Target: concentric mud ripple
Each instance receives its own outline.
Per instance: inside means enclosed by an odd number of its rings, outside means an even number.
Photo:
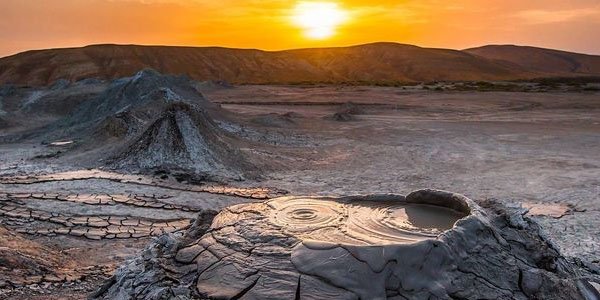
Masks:
[[[319,241],[323,242],[354,245],[379,245],[412,243],[427,239],[432,239],[447,230],[452,228],[455,222],[465,216],[465,214],[443,207],[421,204],[416,204],[394,201],[385,202],[371,201],[362,201],[349,203],[331,200],[292,198],[280,198],[268,202],[272,209],[269,213],[269,220],[274,224],[282,227],[284,231],[303,240]]]
[[[445,231],[451,229],[456,221],[465,215],[450,209],[430,205],[414,204],[382,203],[378,202],[364,202],[350,205],[349,212],[349,216],[344,227],[346,235],[367,244],[385,244],[408,243],[417,242],[421,240],[434,238]]]
[[[328,228],[337,228],[342,224],[347,214],[347,208],[342,204],[332,201],[327,201],[312,199],[290,199],[286,201],[272,201],[268,203],[273,209],[270,214],[269,218],[271,222],[284,228],[286,231],[296,233],[309,233],[318,230]]]

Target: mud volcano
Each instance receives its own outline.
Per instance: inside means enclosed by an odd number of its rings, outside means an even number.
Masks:
[[[523,210],[512,210],[492,202],[486,202],[484,209],[462,195],[432,190],[421,190],[405,196],[383,195],[336,198],[316,198],[284,197],[261,203],[242,204],[225,209],[210,222],[210,216],[202,215],[183,236],[165,235],[146,248],[143,254],[120,268],[114,277],[94,297],[107,299],[164,299],[174,297],[178,299],[568,299],[594,299],[597,295],[588,282],[579,280],[575,270],[544,237],[536,223],[524,217]]]
[[[77,140],[81,146],[73,150],[87,167],[109,167],[126,173],[131,172],[170,174],[188,181],[224,181],[257,178],[261,171],[241,149],[247,146],[240,137],[221,128],[219,124],[224,122],[235,123],[235,116],[222,109],[217,105],[207,100],[197,89],[197,83],[183,76],[164,75],[152,70],[141,70],[133,76],[114,80],[95,96],[74,109],[73,113],[53,123],[44,137],[45,140]]]
[[[235,139],[229,136],[217,126],[207,111],[196,106],[181,102],[175,102],[168,105],[160,117],[151,124],[141,136],[130,142],[120,154],[113,158],[114,164],[120,168],[145,170],[152,169],[175,171],[181,171],[198,175],[202,179],[215,179],[232,178],[237,179],[253,175],[247,171],[253,168],[250,163],[245,160],[245,156],[238,148]]]

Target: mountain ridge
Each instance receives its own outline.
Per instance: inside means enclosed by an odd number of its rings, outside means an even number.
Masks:
[[[0,59],[0,84],[47,85],[61,79],[75,81],[87,78],[112,79],[131,75],[142,69],[151,68],[167,74],[186,75],[196,80],[223,80],[238,84],[287,84],[311,82],[324,82],[335,83],[354,82],[371,83],[392,82],[521,80],[548,77],[600,76],[600,56],[525,46],[503,45],[492,45],[462,50],[455,50],[439,48],[426,48],[412,45],[389,42],[378,42],[344,47],[310,48],[271,51],[220,47],[150,46],[103,44],[82,47],[27,51]]]

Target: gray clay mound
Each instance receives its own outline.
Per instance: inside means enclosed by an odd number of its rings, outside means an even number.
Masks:
[[[305,117],[301,114],[296,112],[290,111],[283,114],[281,115],[287,118],[292,119],[302,118]]]
[[[536,223],[525,217],[521,209],[509,209],[494,202],[485,202],[485,209],[461,195],[441,191],[421,190],[404,197],[392,195],[334,198],[284,197],[261,203],[242,204],[224,209],[213,219],[203,213],[183,236],[165,235],[146,248],[142,255],[126,263],[93,297],[104,299],[426,299],[595,299],[598,295],[588,282],[579,279],[574,268],[544,236]]]
[[[5,129],[11,127],[11,123],[6,120],[1,116],[0,117],[0,129]]]
[[[324,117],[324,119],[334,121],[341,122],[345,122],[354,121],[358,119],[354,116],[354,115],[346,113],[340,112],[336,112],[336,113]]]
[[[230,89],[234,88],[234,86],[228,82],[227,81],[219,80],[212,80],[208,81],[199,82],[196,84],[196,88],[201,91],[205,92]]]
[[[123,111],[125,112],[118,113],[108,117],[105,119],[96,127],[95,136],[103,138],[104,137],[112,137],[121,138],[133,135],[139,132],[144,123],[143,119],[137,116],[131,111]]]
[[[236,141],[223,132],[214,122],[207,111],[200,109],[196,106],[181,102],[174,102],[167,106],[165,110],[140,136],[129,143],[124,148],[113,160],[113,165],[119,168],[140,170],[163,170],[188,172],[199,176],[199,179],[215,180],[226,179],[239,179],[252,176],[253,168],[236,146]]]
[[[292,126],[296,123],[291,116],[286,114],[270,113],[253,118],[252,121],[255,124],[263,126],[270,127],[282,128]]]
[[[340,108],[338,109],[338,113],[348,114],[353,115],[357,115],[364,114],[364,110],[358,105],[354,103],[350,102],[345,102],[347,103],[342,104]]]
[[[124,131],[133,132],[138,127],[154,120],[160,115],[169,104],[176,102],[183,102],[197,106],[203,109],[212,111],[213,115],[218,115],[220,111],[217,106],[204,98],[195,87],[195,82],[185,77],[179,76],[164,75],[152,70],[143,70],[133,76],[115,80],[101,93],[92,99],[83,103],[68,117],[56,124],[60,129],[71,128],[70,133],[74,134],[78,132],[90,133],[97,133],[108,126],[107,130],[115,130],[117,134]],[[114,119],[123,119],[123,115],[130,119],[123,122]],[[126,129],[113,128],[126,125]],[[112,135],[109,131],[108,136]]]
[[[355,121],[359,119],[356,116],[364,113],[363,109],[358,105],[351,102],[347,102],[339,106],[336,112],[331,115],[323,117],[327,120],[342,122]]]

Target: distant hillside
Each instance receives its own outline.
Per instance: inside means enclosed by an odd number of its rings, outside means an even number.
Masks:
[[[530,59],[539,62],[534,68],[527,64],[527,55],[522,53],[523,58],[504,58],[500,60],[483,48],[464,51],[424,48],[415,46],[391,43],[376,43],[349,47],[305,49],[272,52],[257,50],[208,47],[203,48],[158,46],[99,45],[77,48],[30,51],[0,59],[0,83],[36,85],[47,85],[59,79],[65,79],[73,81],[85,78],[113,79],[131,75],[142,69],[152,68],[166,74],[185,74],[197,80],[225,80],[236,84],[265,83],[281,84],[309,82],[400,82],[525,79],[537,77],[589,75],[600,75],[596,62],[600,57],[558,52],[581,58],[576,60],[579,64],[575,71],[565,72],[569,68],[557,63],[557,67],[547,66],[543,61],[546,56]]]
[[[464,50],[465,52],[494,60],[498,60],[514,64],[520,67],[536,72],[552,74],[558,76],[583,76],[592,75],[596,76],[600,75],[600,56],[581,54],[549,49],[524,46],[504,45],[490,45],[481,47]]]

